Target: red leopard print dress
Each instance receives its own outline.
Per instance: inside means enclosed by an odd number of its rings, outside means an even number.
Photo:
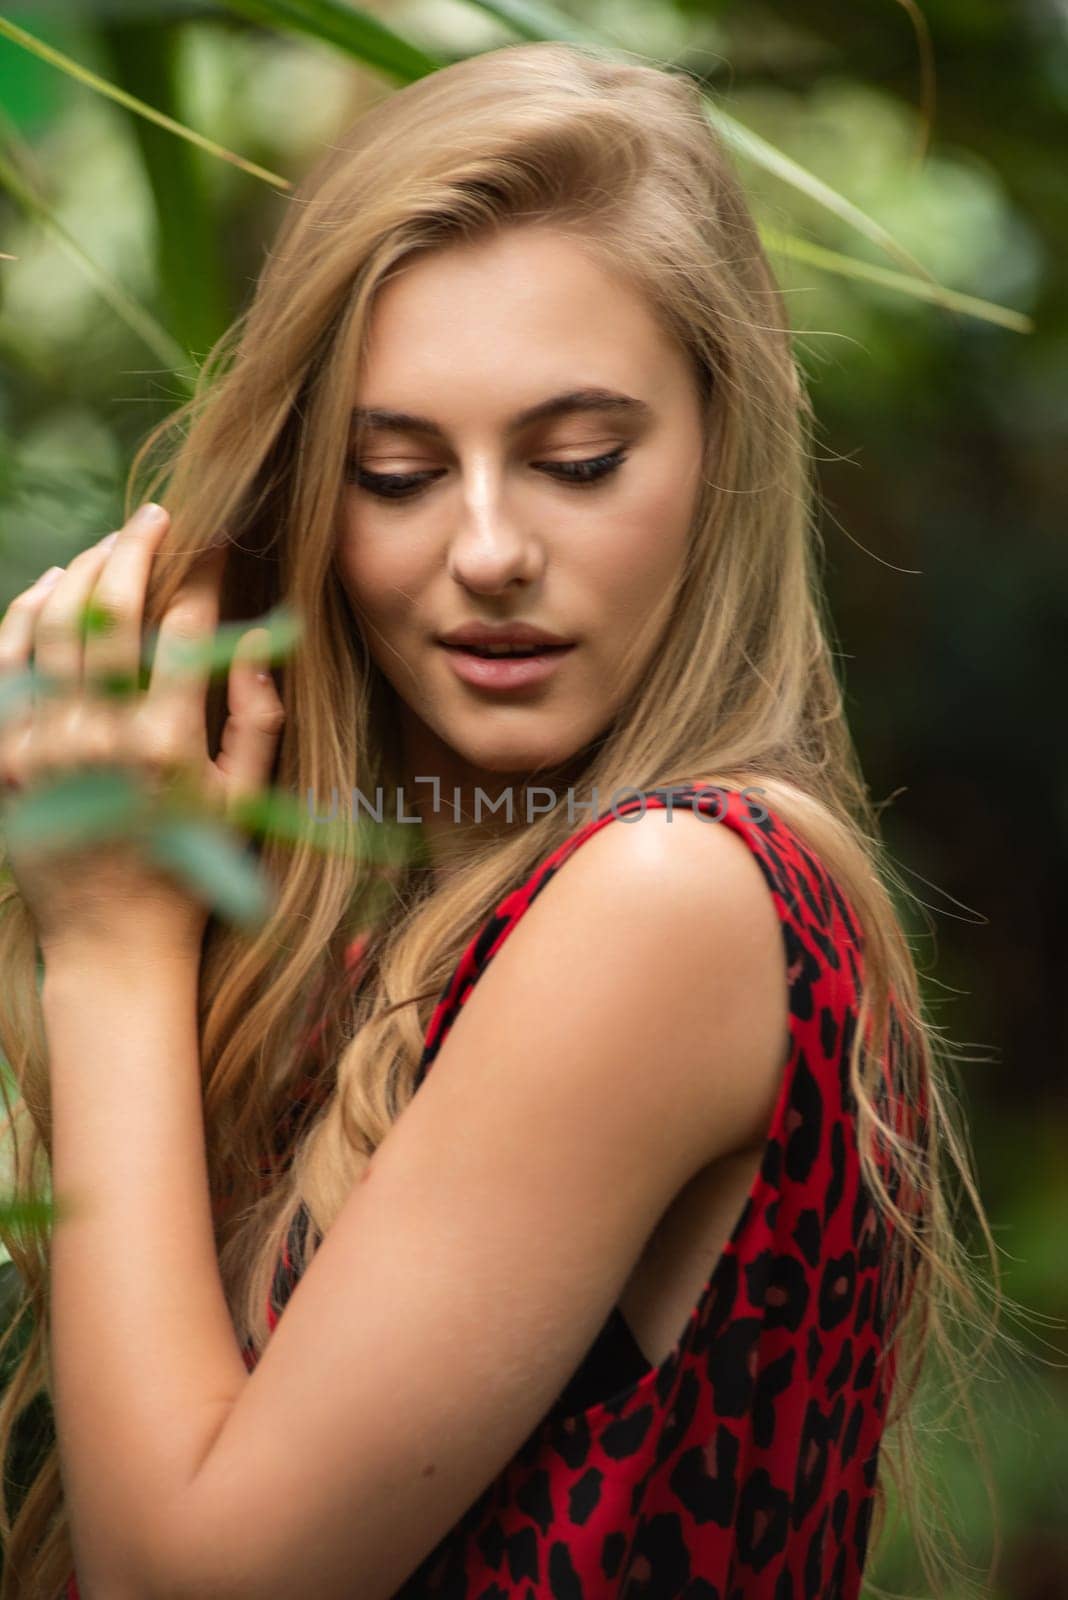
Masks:
[[[422,1082],[479,976],[535,897],[576,848],[603,826],[651,807],[687,808],[740,834],[755,855],[780,918],[789,995],[790,1049],[762,1163],[736,1224],[671,1353],[589,1404],[573,1404],[574,1379],[509,1462],[395,1594],[394,1600],[839,1600],[858,1597],[872,1512],[879,1447],[894,1375],[888,1310],[901,1275],[886,1264],[887,1229],[862,1180],[847,1060],[856,1025],[863,942],[855,914],[838,885],[792,829],[754,791],[695,784],[636,793],[577,830],[502,902],[465,950],[430,1019],[417,1079]],[[272,1330],[296,1282],[287,1244],[272,1288],[268,1319]],[[885,1092],[892,1097],[899,1019],[894,1011]],[[595,1349],[605,1352],[621,1320],[616,1307]],[[714,961],[717,931],[711,928],[709,956]]]

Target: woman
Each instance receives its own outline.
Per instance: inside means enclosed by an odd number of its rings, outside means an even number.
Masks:
[[[555,42],[498,49],[419,80],[366,114],[298,193],[221,370],[134,463],[136,491],[164,498],[11,606],[0,630],[5,670],[39,664],[63,686],[6,729],[1,760],[9,794],[73,763],[120,759],[156,778],[182,766],[225,811],[272,780],[360,837],[377,804],[419,840],[386,901],[366,853],[263,845],[279,905],[254,939],[224,924],[131,846],[61,864],[16,856],[3,919],[3,1046],[21,1083],[19,1193],[34,1193],[34,1158],[47,1149],[56,1194],[78,1200],[45,1246],[10,1237],[28,1303],[43,1311],[6,1398],[0,1438],[47,1385],[59,1436],[6,1538],[4,1595],[88,1595],[580,1597],[857,1595],[894,1405],[902,1409],[947,1291],[969,1292],[942,1198],[939,1162],[959,1154],[832,666],[815,575],[805,400],[776,288],[743,197],[687,78]],[[264,637],[250,629],[221,696],[174,665],[173,644],[282,601],[304,622],[302,644],[280,674],[255,673]],[[150,683],[121,709],[90,686],[137,663],[143,624],[160,628]],[[120,620],[83,640],[76,622],[90,598]],[[45,957],[40,1016],[29,1005],[35,945]]]

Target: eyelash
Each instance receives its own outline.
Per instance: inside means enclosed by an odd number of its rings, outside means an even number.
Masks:
[[[627,458],[625,447],[619,446],[613,450],[597,457],[542,465],[537,469],[574,487],[591,488],[615,471]],[[355,462],[349,461],[346,478],[381,498],[395,500],[412,498],[433,478],[434,474],[375,474],[359,468]]]

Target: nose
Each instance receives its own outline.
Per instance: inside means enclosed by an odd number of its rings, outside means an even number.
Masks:
[[[534,530],[521,524],[508,504],[500,480],[487,474],[463,493],[457,522],[449,542],[448,567],[451,578],[472,592],[491,594],[515,584],[528,584],[540,575],[546,558],[543,543]]]

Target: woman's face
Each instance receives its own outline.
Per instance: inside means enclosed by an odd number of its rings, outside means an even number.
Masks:
[[[701,474],[703,420],[689,362],[629,286],[604,272],[575,240],[545,225],[529,225],[419,257],[378,292],[356,405],[373,416],[350,466],[338,527],[337,565],[373,660],[398,694],[405,772],[499,793],[502,781],[560,768],[605,730],[647,664],[686,545]],[[441,643],[443,636],[469,623],[496,630],[520,623],[552,633],[570,646],[525,664],[492,665]],[[569,465],[597,459],[587,481],[569,475]],[[652,621],[656,631],[633,658],[636,637]],[[587,403],[547,403],[586,391]]]

